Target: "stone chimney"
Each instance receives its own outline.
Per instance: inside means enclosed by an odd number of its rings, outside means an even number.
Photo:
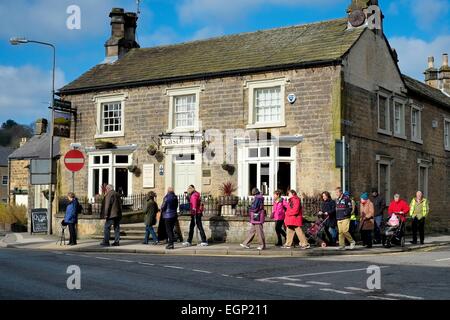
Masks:
[[[19,142],[19,147],[21,147],[27,143],[28,139],[26,137],[22,137],[20,143]]]
[[[434,88],[438,88],[439,87],[438,74],[438,70],[435,68],[434,63],[434,57],[432,56],[431,55],[428,59],[428,67],[425,71],[424,73],[425,75],[425,82],[430,86]]]
[[[438,75],[440,85],[439,88],[449,95],[450,95],[450,70],[448,58],[448,54],[444,53],[442,57],[442,65],[440,69],[439,70],[439,77]]]
[[[135,38],[136,36],[136,30],[138,17],[136,13],[125,13],[123,8],[113,8],[109,16],[111,19],[111,37],[105,44],[106,57],[105,62],[107,63],[111,63],[121,58],[129,51],[133,48],[138,48],[140,47]]]
[[[47,132],[48,122],[46,119],[38,119],[35,124],[35,135],[41,135],[46,133]]]

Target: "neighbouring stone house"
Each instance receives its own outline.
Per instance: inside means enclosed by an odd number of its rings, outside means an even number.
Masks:
[[[12,153],[14,149],[7,147],[2,147],[0,145],[0,202],[3,203],[7,203],[8,201],[8,194],[9,177],[8,156]]]
[[[75,175],[75,193],[92,199],[100,192],[102,183],[111,183],[126,196],[153,190],[161,197],[170,185],[180,194],[192,183],[204,194],[218,195],[221,184],[230,180],[236,185],[238,196],[248,196],[252,187],[259,187],[266,196],[278,188],[285,192],[291,188],[310,195],[342,185],[356,195],[375,186],[389,199],[395,190],[408,199],[420,188],[430,199],[433,221],[440,229],[448,228],[450,215],[444,200],[450,198],[450,109],[448,61],[438,70],[431,66],[427,71],[428,85],[403,75],[398,66],[397,55],[390,45],[382,30],[369,28],[367,15],[359,27],[355,27],[352,14],[366,9],[373,1],[352,1],[347,18],[150,48],[140,48],[134,38],[137,16],[114,8],[111,13],[112,36],[106,43],[106,59],[60,90],[59,95],[77,108],[76,137],[61,140],[61,153],[68,151],[72,142],[80,143],[85,154],[87,166]],[[59,193],[64,195],[72,185],[72,175],[67,171],[61,170]],[[338,166],[338,142],[343,136],[348,144],[344,169]],[[109,146],[99,144],[99,138],[113,144]],[[150,145],[157,146],[156,150],[149,150]]]

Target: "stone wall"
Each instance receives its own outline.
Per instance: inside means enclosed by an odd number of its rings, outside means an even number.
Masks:
[[[29,191],[29,171],[28,167],[30,164],[30,160],[11,160],[10,163],[10,190],[14,190],[16,188],[20,190],[24,190]],[[10,200],[12,204],[14,200],[14,195],[10,193]]]
[[[3,202],[3,199],[7,201],[9,195],[8,192],[8,185],[5,186],[3,185],[1,180],[0,181],[0,202]],[[0,166],[0,179],[4,176],[8,176],[9,177],[8,167],[6,166]]]

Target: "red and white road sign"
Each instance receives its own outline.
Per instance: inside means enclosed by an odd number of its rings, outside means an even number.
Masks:
[[[68,152],[67,152],[64,158],[64,163],[67,169],[73,172],[75,172],[79,171],[83,168],[85,163],[85,159],[83,153],[77,150],[72,150]]]

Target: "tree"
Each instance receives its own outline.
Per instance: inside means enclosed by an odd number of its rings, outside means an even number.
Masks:
[[[13,120],[10,119],[8,120],[2,124],[1,128],[4,129],[10,129],[16,126],[18,126],[18,123]]]
[[[29,138],[32,136],[33,130],[32,126],[24,125],[19,124],[13,120],[9,119],[1,125],[0,130],[0,146],[14,147],[15,148],[19,147],[20,142],[22,138],[27,137],[25,138]]]

